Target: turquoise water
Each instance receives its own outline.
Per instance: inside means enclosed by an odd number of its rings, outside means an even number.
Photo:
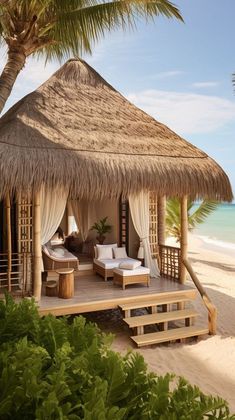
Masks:
[[[205,236],[211,239],[226,242],[235,243],[235,204],[223,204],[218,206],[218,208],[210,215],[208,217],[204,223],[198,226],[199,227],[192,232],[198,235]]]

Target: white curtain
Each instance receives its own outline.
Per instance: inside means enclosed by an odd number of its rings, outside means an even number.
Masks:
[[[89,232],[90,229],[96,218],[95,210],[95,206],[93,200],[92,202],[84,199],[82,200],[71,200],[71,204],[76,223],[77,225],[82,238],[83,242],[87,239]]]
[[[159,277],[159,271],[156,259],[152,258],[149,240],[149,193],[142,191],[137,195],[129,195],[129,205],[131,213],[132,220],[136,231],[143,245],[144,250],[145,262],[146,266],[150,269],[150,277]]]
[[[64,214],[66,206],[68,194],[65,190],[60,189],[51,190],[46,188],[42,188],[41,193],[41,244],[43,245],[48,242],[56,231],[60,224]]]

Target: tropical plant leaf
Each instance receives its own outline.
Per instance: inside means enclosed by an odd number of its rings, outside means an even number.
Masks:
[[[203,223],[210,214],[215,211],[218,205],[218,201],[208,200],[204,200],[199,204],[196,208],[192,213],[192,210],[195,204],[192,200],[188,199],[187,209],[188,213],[188,230],[191,231],[196,228],[199,224]],[[181,223],[180,204],[180,200],[177,198],[172,198],[167,201],[166,218],[166,226],[167,234],[174,237],[180,242],[181,230]]]
[[[71,319],[47,316],[43,319],[39,317],[35,304],[26,299],[18,305],[6,295],[6,301],[0,301],[0,324],[4,324],[4,334],[0,344],[0,419],[9,420],[52,420],[56,419],[67,420],[128,420],[148,420],[152,419],[171,420],[183,419],[188,420],[204,420],[208,419],[235,420],[235,416],[231,415],[227,404],[222,398],[203,395],[198,387],[192,386],[183,378],[176,378],[170,374],[159,376],[149,372],[142,356],[138,353],[128,353],[124,357],[110,350],[110,338],[101,332],[96,325],[89,323],[82,316]],[[19,328],[17,338],[15,325],[20,327],[19,322],[24,323],[24,328]]]

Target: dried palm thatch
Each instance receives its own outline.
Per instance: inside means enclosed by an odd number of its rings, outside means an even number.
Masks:
[[[101,198],[105,196],[117,197],[122,193],[126,196],[131,192],[135,193],[143,189],[156,191],[159,195],[176,196],[187,194],[194,198],[201,197],[229,201],[233,198],[228,178],[221,168],[206,154],[184,140],[168,128],[134,106],[112,87],[83,60],[74,59],[69,61],[38,89],[25,97],[9,110],[0,120],[0,197],[4,196],[7,192],[13,193],[22,190],[38,189],[43,183],[52,188],[63,185],[73,197]]]

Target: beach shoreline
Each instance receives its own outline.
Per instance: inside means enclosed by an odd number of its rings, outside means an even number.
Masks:
[[[191,234],[190,237],[191,238],[190,242],[193,242],[195,245],[195,241],[200,241],[200,245],[203,249],[214,252],[220,254],[224,254],[235,259],[235,243],[231,242],[227,242],[213,238],[212,238],[208,236],[195,234]]]

